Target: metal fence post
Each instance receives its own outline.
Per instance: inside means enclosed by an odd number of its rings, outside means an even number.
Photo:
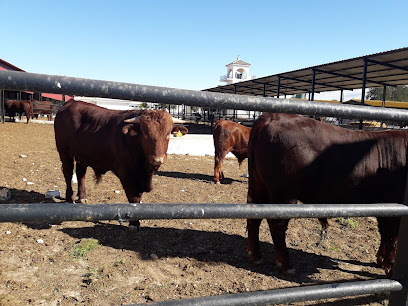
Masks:
[[[0,109],[1,121],[4,125],[5,121],[5,114],[4,97],[4,90],[0,90]]]
[[[391,292],[389,300],[389,305],[391,306],[408,305],[408,242],[408,216],[402,216],[398,240],[398,245],[395,264],[394,263],[394,268],[393,279],[398,280],[402,284],[404,289],[400,291],[396,292]]]
[[[403,290],[397,292],[393,292],[390,294],[389,305],[391,306],[408,305],[408,216],[402,216],[401,221],[398,238],[397,252],[393,270],[393,279],[398,280],[403,286]],[[405,189],[404,204],[408,206],[408,174]]]

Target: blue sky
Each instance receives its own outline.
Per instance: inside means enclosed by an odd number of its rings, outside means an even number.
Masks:
[[[330,1],[243,1],[213,0],[199,1],[165,0],[151,1],[88,1],[84,0],[56,1],[0,0],[1,21],[0,32],[1,41],[0,58],[29,72],[60,75],[199,90],[220,85],[219,77],[227,72],[225,65],[236,59],[239,53],[241,59],[252,64],[250,73],[259,77],[408,46],[408,1],[360,1],[356,0]]]

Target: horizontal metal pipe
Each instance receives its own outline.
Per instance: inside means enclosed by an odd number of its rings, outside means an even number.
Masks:
[[[328,218],[332,217],[397,216],[408,215],[408,206],[397,204],[307,204],[300,205],[292,204],[152,204],[148,203],[132,204],[70,204],[66,203],[50,204],[36,204],[1,204],[0,222],[19,222],[62,221],[87,221],[110,220],[132,220],[155,219],[216,219],[225,218],[229,219],[240,218],[267,218],[274,219],[297,218]]]
[[[256,306],[271,305],[287,303],[300,302],[333,298],[340,298],[344,297],[364,295],[387,292],[400,291],[403,287],[398,281],[387,279],[374,280],[332,284],[308,286],[262,291],[246,293],[241,293],[181,300],[166,301],[154,303],[149,303],[149,305],[172,306],[174,305],[183,306],[249,306],[247,305]],[[132,304],[135,305],[146,305],[144,304]]]
[[[169,104],[180,104],[221,109],[257,110],[263,112],[278,112],[331,117],[380,120],[402,122],[408,122],[408,110],[395,109],[327,103],[288,99],[283,99],[230,94],[226,94],[203,91],[198,91],[116,82],[59,76],[12,71],[0,71],[0,89],[23,91],[43,92],[70,95],[100,97]]]

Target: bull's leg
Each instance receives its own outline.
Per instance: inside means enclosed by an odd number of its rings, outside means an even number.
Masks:
[[[87,168],[88,167],[78,162],[76,164],[76,174],[78,182],[78,196],[79,202],[83,204],[87,204],[88,202],[86,193],[85,178]]]
[[[271,219],[267,219],[270,229],[275,249],[276,261],[278,267],[283,274],[288,275],[294,275],[296,271],[291,267],[289,259],[289,255],[285,240],[285,236],[289,221],[289,219],[283,219],[279,220]]]
[[[399,229],[400,221],[400,217],[395,217],[393,218],[377,218],[378,222],[379,231],[381,236],[381,241],[379,249],[377,253],[377,264],[381,265],[385,271],[388,278],[392,277],[394,263],[395,261],[397,245]]]
[[[61,156],[62,168],[62,169],[66,184],[66,201],[69,202],[74,203],[73,193],[72,184],[72,178],[74,167],[74,163],[73,159],[69,157],[65,157]]]
[[[129,227],[131,230],[140,231],[140,221],[138,220],[132,220],[130,221],[129,222]],[[129,204],[130,203],[139,203],[141,202],[141,198],[142,194],[137,195],[139,196],[128,197]]]
[[[129,202],[130,203],[141,203],[141,198],[143,193],[140,193],[135,190],[135,186],[131,183],[132,181],[126,173],[127,172],[123,172],[126,174],[118,174],[118,176],[121,182]],[[131,220],[129,223],[129,229],[137,231],[140,231],[140,221],[138,220]]]
[[[261,262],[262,256],[260,248],[259,239],[259,230],[262,219],[247,219],[248,242],[247,250],[246,250],[249,256],[251,262],[257,263],[257,264]]]
[[[215,156],[214,173],[214,182],[215,184],[219,184],[220,182],[220,176],[222,168],[222,161],[219,157]]]
[[[318,218],[319,221],[322,227],[322,229],[320,235],[320,240],[318,244],[318,246],[322,246],[324,242],[327,237],[327,229],[329,225],[328,224],[328,220],[325,218]]]
[[[222,163],[226,155],[226,152],[225,154],[223,153],[221,154],[216,152],[215,157],[214,176],[214,183],[219,184],[221,180],[222,182],[224,179],[224,175],[222,169]]]

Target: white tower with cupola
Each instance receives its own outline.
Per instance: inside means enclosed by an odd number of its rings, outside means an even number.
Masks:
[[[236,60],[226,65],[227,69],[227,74],[220,77],[220,82],[225,82],[228,84],[226,85],[244,81],[250,80],[254,78],[254,76],[250,75],[249,68],[252,65],[240,59],[240,58],[239,54]]]

